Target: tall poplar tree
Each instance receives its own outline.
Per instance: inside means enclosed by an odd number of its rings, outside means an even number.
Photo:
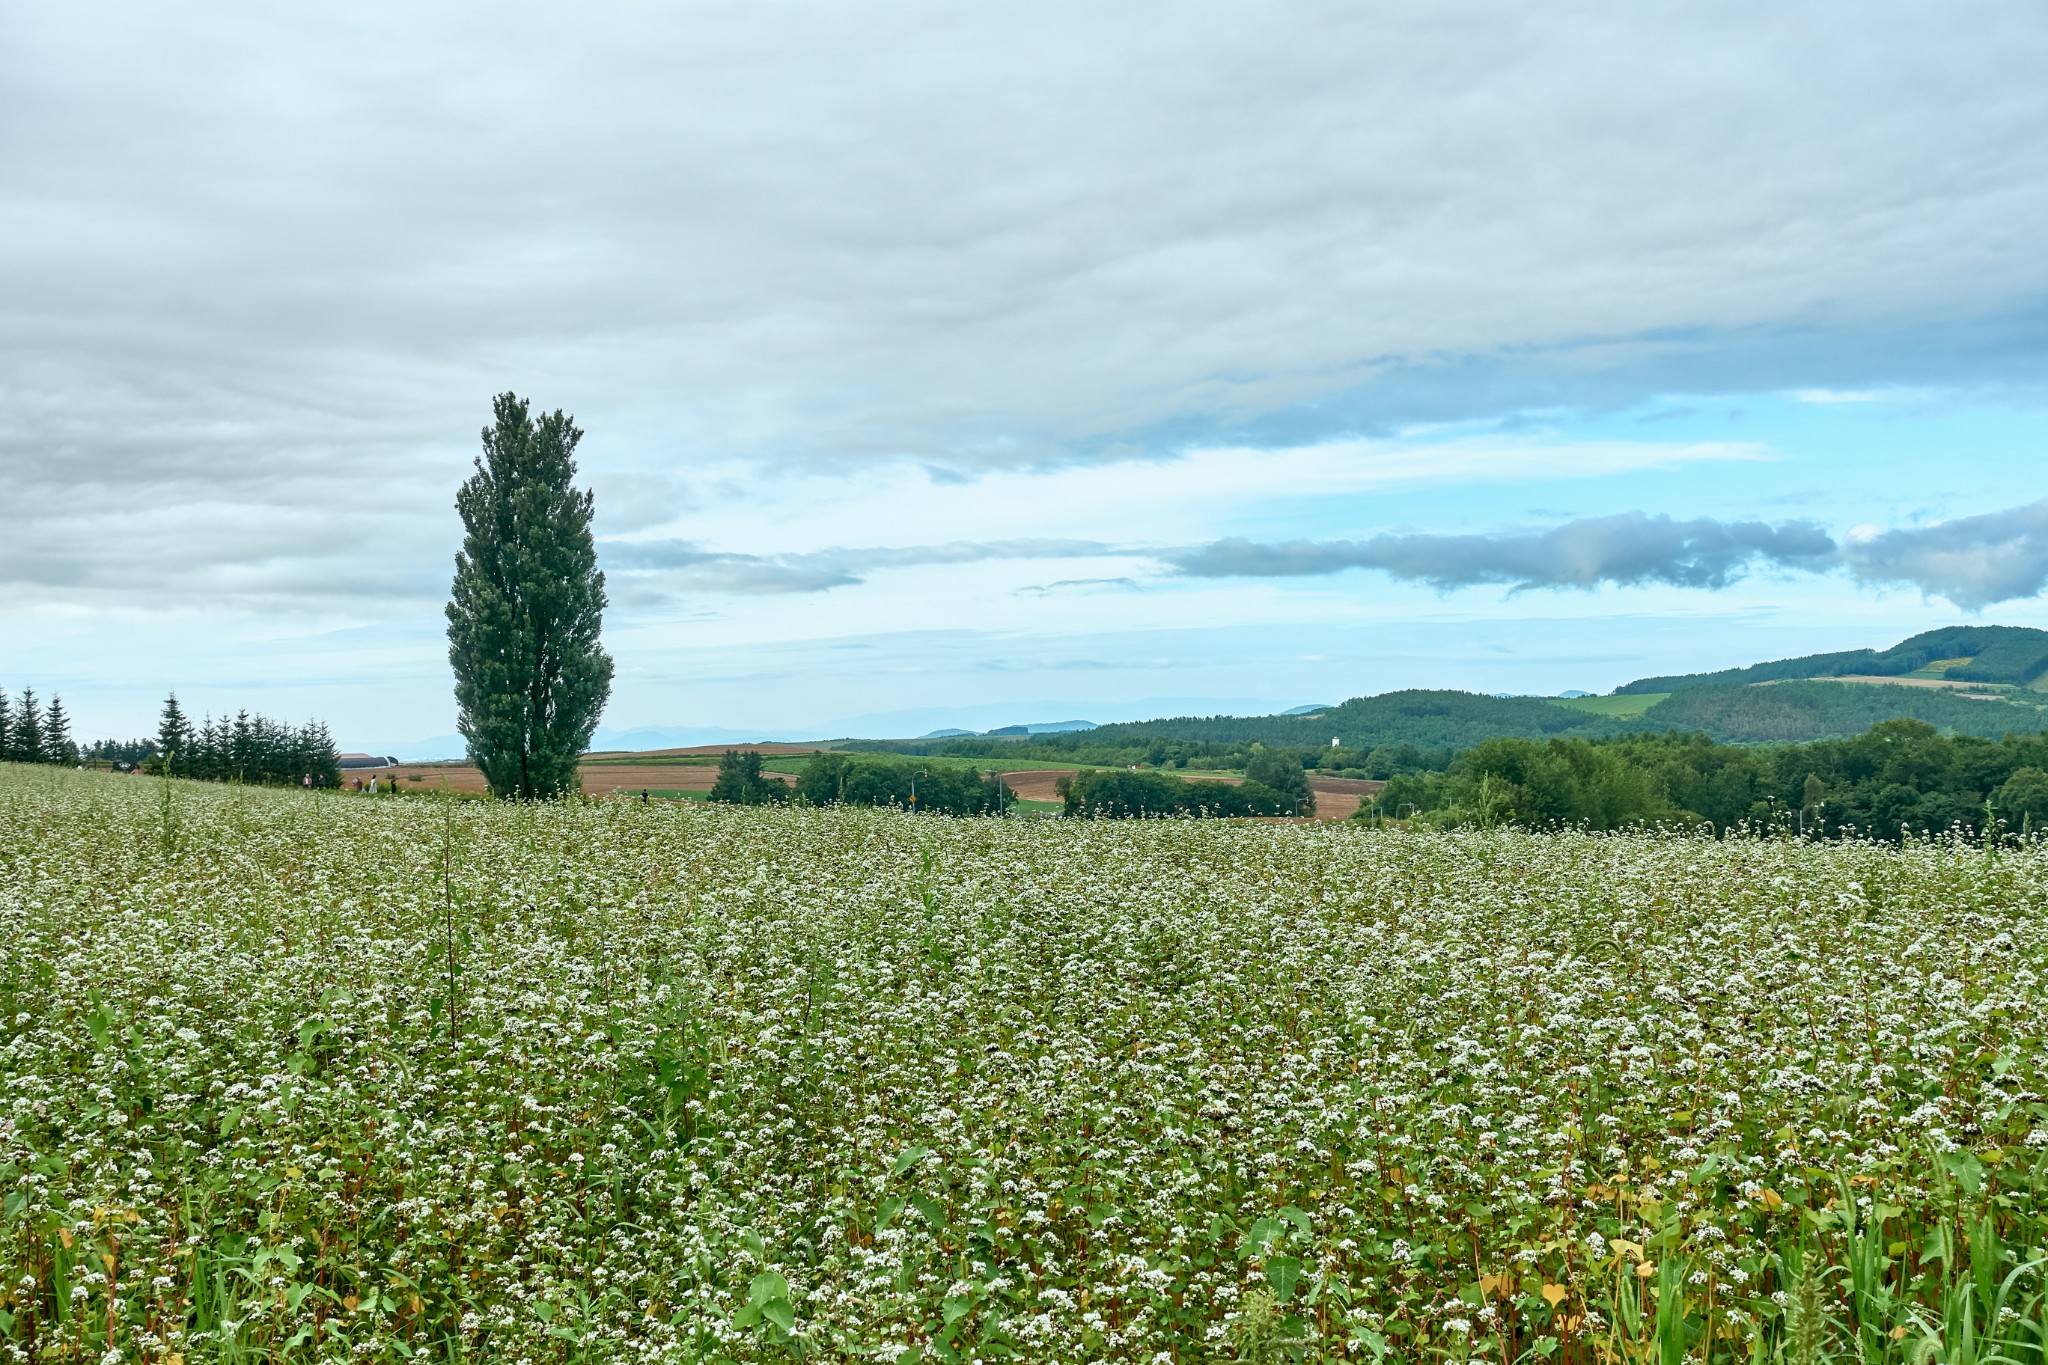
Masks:
[[[607,701],[613,668],[598,639],[606,596],[591,533],[593,496],[573,487],[575,449],[583,434],[561,410],[533,417],[526,401],[509,392],[494,398],[494,424],[482,431],[483,453],[455,501],[466,531],[446,612],[460,729],[494,796],[545,800],[579,788],[577,765]]]

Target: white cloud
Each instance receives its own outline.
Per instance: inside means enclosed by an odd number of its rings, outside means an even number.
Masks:
[[[1893,395],[1877,390],[1854,390],[1802,389],[1794,392],[1793,396],[1797,401],[1808,404],[1828,406],[1877,402]]]
[[[1973,612],[2001,602],[2035,597],[2048,587],[2048,499],[1992,513],[1958,518],[1923,527],[1891,530],[1850,544],[1844,554],[1857,578],[1865,582],[1907,584]]]

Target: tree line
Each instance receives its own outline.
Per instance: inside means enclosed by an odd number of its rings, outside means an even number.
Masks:
[[[962,816],[1003,814],[1015,800],[1015,795],[999,774],[952,766],[929,766],[881,756],[832,752],[816,754],[790,784],[764,774],[760,752],[727,750],[722,756],[709,799],[739,805],[761,805],[794,802],[818,806],[851,805],[894,808]]]
[[[153,755],[145,761],[150,771],[203,780],[338,787],[340,782],[339,756],[325,723],[314,721],[297,727],[243,710],[231,717],[207,718],[195,723],[185,714],[173,692],[161,711]]]
[[[1747,831],[1795,830],[1816,837],[1920,837],[1958,831],[1977,838],[1989,832],[2029,835],[2048,829],[2048,735],[2008,735],[1996,741],[1968,735],[1944,736],[1923,721],[1888,720],[1851,739],[1782,745],[1722,745],[1700,735],[1641,735],[1609,740],[1493,738],[1465,751],[1444,771],[1398,775],[1359,814],[1362,819],[1404,818],[1441,826],[1506,824],[1604,829],[1654,825],[1705,826],[1722,835]]]
[[[759,752],[728,750],[722,757],[709,799],[739,805],[801,804],[888,807],[960,816],[1006,814],[1017,798],[1000,773],[956,765],[935,765],[871,753],[825,752],[812,757],[790,783],[765,772]],[[1061,780],[1058,787],[1065,815],[1087,818],[1297,816],[1312,813],[1314,799],[1298,754],[1262,749],[1249,757],[1244,783],[1186,780],[1161,771],[1083,769]]]
[[[79,762],[79,750],[70,733],[70,720],[59,696],[53,694],[47,705],[40,704],[32,688],[24,687],[17,700],[0,693],[0,761],[69,765]]]

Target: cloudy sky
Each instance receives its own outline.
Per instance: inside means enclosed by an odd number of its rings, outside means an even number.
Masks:
[[[454,729],[440,613],[459,531],[451,503],[498,390],[576,415],[613,599],[605,633],[619,670],[608,726],[701,726],[767,735],[1288,706],[1419,684],[1534,693],[1895,639],[1955,620],[2048,625],[2048,12],[2012,3],[1896,4],[1125,4],[109,5],[0,6],[0,686],[62,691],[87,736],[148,730],[159,698],[329,719],[346,746],[391,747]]]

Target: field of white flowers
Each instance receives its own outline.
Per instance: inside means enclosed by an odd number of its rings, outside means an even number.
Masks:
[[[0,767],[0,1359],[26,1361],[1205,1360],[1760,1361],[2041,1361],[2048,855],[2035,850],[1489,833],[1414,835],[1326,825],[960,820],[895,813],[593,803],[533,808],[177,784]]]

